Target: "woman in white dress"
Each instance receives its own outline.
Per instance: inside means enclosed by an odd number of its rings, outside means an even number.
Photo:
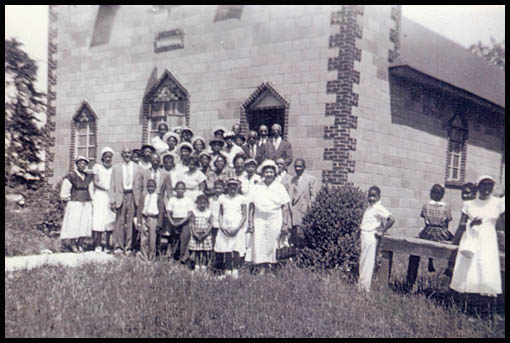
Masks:
[[[158,135],[152,138],[151,143],[151,145],[155,148],[157,153],[161,154],[168,150],[170,148],[169,147],[164,139],[164,137],[168,131],[168,125],[166,122],[162,122],[157,125],[158,131]]]
[[[505,204],[504,199],[492,196],[495,180],[490,176],[484,175],[478,179],[477,184],[478,195],[475,199],[465,202],[463,208],[458,230],[464,231],[459,243],[459,248],[454,267],[450,288],[460,293],[474,293],[482,296],[490,309],[493,310],[493,303],[497,295],[502,293],[499,254],[495,225],[498,219],[505,211]]]
[[[71,243],[71,248],[73,252],[79,252],[83,251],[83,242],[86,237],[90,237],[92,232],[92,207],[93,181],[93,175],[85,172],[85,169],[90,161],[84,156],[79,156],[76,160],[76,170],[72,171],[63,179],[60,196],[63,201],[67,201],[61,230],[60,239],[65,240],[69,239]]]
[[[277,167],[274,161],[270,160],[265,160],[259,168],[264,180],[256,184],[250,192],[249,199],[248,231],[252,233],[251,248],[251,253],[246,256],[246,261],[254,264],[263,267],[262,272],[270,266],[277,263],[276,256],[277,241],[281,232],[287,230],[287,223],[284,222],[284,218],[289,218],[284,211],[290,211],[289,205],[290,199],[285,187],[280,183],[274,181],[277,171]]]
[[[111,252],[111,246],[110,242],[115,222],[115,214],[111,209],[109,195],[110,180],[112,172],[112,162],[114,151],[109,147],[104,147],[100,153],[102,164],[98,163],[95,164],[92,170],[94,177],[93,213],[93,237],[96,252],[102,252],[103,248],[101,244],[102,240],[102,233],[106,231],[106,245],[104,248],[104,252]]]

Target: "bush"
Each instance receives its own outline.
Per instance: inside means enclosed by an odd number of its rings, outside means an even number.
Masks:
[[[39,230],[49,235],[55,235],[60,232],[61,226],[63,220],[65,208],[65,203],[60,198],[60,190],[62,182],[61,180],[54,186],[48,183],[44,183],[36,190],[27,192],[27,196],[26,207],[31,209],[34,216],[36,216],[35,227]]]
[[[312,205],[310,212],[306,215],[303,221],[303,229],[305,241],[305,248],[299,251],[297,257],[298,265],[315,269],[339,269],[345,278],[352,281],[357,278],[360,248],[359,239],[359,227],[366,204],[366,194],[357,187],[345,186],[338,188],[331,188],[326,185],[321,189]]]

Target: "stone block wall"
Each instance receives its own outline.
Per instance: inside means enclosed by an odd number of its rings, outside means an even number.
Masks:
[[[117,11],[108,43],[94,46],[90,45],[99,6],[57,6],[58,50],[56,54],[58,62],[56,93],[56,145],[50,149],[56,156],[50,166],[54,173],[53,182],[67,173],[71,131],[70,120],[85,99],[98,116],[98,151],[107,144],[118,152],[124,147],[140,147],[142,134],[143,96],[154,82],[154,68],[158,79],[166,68],[190,93],[190,126],[197,134],[208,138],[212,127],[219,124],[229,127],[240,122],[241,106],[264,81],[270,81],[277,92],[289,102],[288,140],[292,143],[296,157],[305,157],[309,171],[320,179],[322,170],[333,168],[332,162],[323,160],[324,149],[333,147],[333,142],[324,140],[324,128],[333,124],[334,118],[324,116],[325,105],[335,101],[335,94],[326,94],[327,82],[336,78],[336,73],[328,70],[328,62],[331,57],[338,57],[338,51],[329,47],[330,35],[338,33],[338,28],[331,25],[331,13],[340,10],[343,6],[254,6],[244,5],[241,18],[214,22],[217,6],[192,6],[184,5],[159,13],[152,12],[152,6],[121,6]],[[158,32],[180,29],[184,32],[184,48],[154,53],[154,41]],[[115,154],[114,162],[121,161],[120,154]]]
[[[348,180],[366,191],[372,185],[378,185],[382,191],[382,202],[396,217],[394,232],[416,235],[423,226],[423,220],[419,215],[423,204],[429,200],[429,190],[434,183],[445,184],[445,173],[448,136],[448,123],[455,109],[450,105],[460,100],[449,93],[434,93],[421,86],[388,75],[388,66],[398,53],[399,40],[398,36],[400,11],[399,6],[364,6],[362,38],[356,41],[356,47],[361,48],[361,58],[353,67],[360,72],[360,83],[354,85],[354,92],[359,93],[358,105],[352,109],[352,114],[357,117],[357,128],[351,131],[351,135],[356,141],[356,150],[351,153],[355,163],[354,173],[348,175]],[[470,115],[466,114],[469,132],[466,160],[466,181],[475,181],[481,173],[487,173],[499,178],[503,150],[504,124],[503,118],[474,103],[469,103]],[[444,201],[450,204],[454,220],[450,225],[450,231],[455,232],[460,218],[461,200],[460,189],[447,187]],[[385,21],[381,18],[392,18]]]

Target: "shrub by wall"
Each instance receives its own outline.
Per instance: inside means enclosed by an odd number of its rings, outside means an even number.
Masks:
[[[347,186],[332,188],[325,185],[319,192],[309,212],[303,220],[303,230],[305,241],[305,248],[298,252],[297,261],[300,266],[324,270],[336,268],[340,270],[345,278],[351,281],[356,280],[358,273],[358,265],[360,249],[359,238],[359,227],[366,204],[366,194],[357,187]]]
[[[31,209],[33,214],[36,218],[35,223],[35,227],[39,230],[50,235],[57,235],[60,231],[65,209],[65,203],[60,198],[60,192],[62,181],[59,181],[55,186],[45,183],[35,190],[28,192],[26,206]]]

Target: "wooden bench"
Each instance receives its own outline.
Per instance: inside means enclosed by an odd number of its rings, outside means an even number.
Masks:
[[[448,259],[457,251],[458,246],[452,244],[436,242],[415,237],[400,235],[391,235],[385,234],[382,239],[378,237],[378,250],[380,250],[382,255],[381,267],[378,273],[380,281],[387,285],[389,284],[391,273],[393,253],[402,253],[410,255],[407,273],[407,287],[412,287],[416,279],[417,272],[419,265],[419,260],[418,256],[423,257],[430,257],[436,259]],[[500,251],[500,266],[502,275],[503,287],[504,289],[505,256],[504,252]]]

